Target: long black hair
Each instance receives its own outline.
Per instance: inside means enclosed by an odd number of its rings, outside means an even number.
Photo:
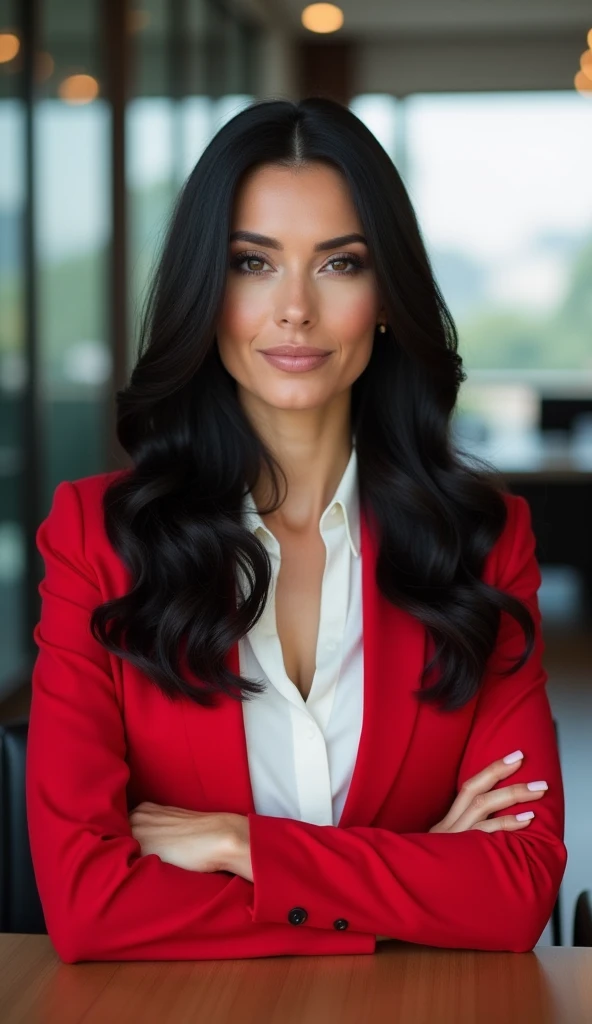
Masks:
[[[445,711],[461,707],[478,692],[485,664],[494,648],[502,609],[516,619],[524,632],[527,648],[509,671],[520,669],[534,648],[535,626],[527,605],[480,580],[484,559],[503,530],[507,514],[501,478],[494,484],[489,464],[463,460],[452,439],[451,420],[460,384],[465,380],[454,322],[436,283],[409,196],[392,161],[368,128],[346,107],[326,98],[312,97],[300,101],[256,101],[226,123],[208,144],[177,197],[141,320],[137,357],[128,385],[117,393],[117,436],[134,467],[114,478],[104,491],[103,510],[107,538],[133,574],[131,591],[92,610],[92,634],[110,651],[132,662],[171,699],[183,696],[203,706],[215,706],[217,692],[245,701],[262,692],[263,683],[237,676],[223,664],[229,648],[257,622],[264,609],[271,580],[271,563],[263,544],[240,523],[244,487],[252,489],[266,465],[276,500],[262,512],[275,511],[281,503],[278,479],[284,473],[247,418],[238,401],[236,382],[221,363],[216,340],[216,326],[225,293],[233,200],[243,173],[265,163],[290,167],[321,160],[343,173],[368,240],[389,326],[385,334],[376,331],[370,361],[351,389],[351,421],[358,456],[360,501],[379,533],[376,583],[384,597],[421,620],[435,641],[435,654],[425,672],[438,662],[438,682],[415,693],[420,701],[440,701]],[[243,570],[251,590],[237,601],[237,567]],[[199,685],[187,682],[179,673],[182,652]]]

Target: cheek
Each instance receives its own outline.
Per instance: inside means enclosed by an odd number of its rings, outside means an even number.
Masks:
[[[241,288],[235,284],[228,284],[219,321],[219,329],[221,334],[226,335],[237,340],[246,337],[252,337],[257,331],[258,326],[264,323],[268,304],[262,295],[258,298],[256,289]]]
[[[218,325],[217,336],[220,358],[227,371],[240,383],[245,384],[249,372],[251,347],[254,340],[264,332],[267,314],[252,294],[248,296],[239,289],[234,289],[226,294]]]
[[[344,296],[343,301],[333,306],[326,314],[327,327],[332,338],[338,340],[341,351],[341,362],[348,378],[355,379],[365,368],[371,357],[374,341],[374,335],[377,319],[377,302],[375,292],[369,289],[358,295]]]
[[[344,295],[339,303],[334,304],[326,313],[327,318],[345,343],[359,338],[368,332],[373,333],[377,318],[377,302],[374,290],[370,289],[365,289],[356,294]]]

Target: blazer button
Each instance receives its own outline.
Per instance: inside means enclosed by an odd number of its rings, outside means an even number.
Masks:
[[[339,918],[341,919],[336,919],[333,923],[335,929],[340,930],[344,930],[348,928],[349,923],[347,919]]]
[[[288,915],[288,919],[291,924],[295,925],[299,925],[305,922],[308,916],[307,912],[304,908],[300,907],[294,907],[289,911]]]

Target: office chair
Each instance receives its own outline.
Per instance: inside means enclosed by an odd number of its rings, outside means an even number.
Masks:
[[[31,857],[26,814],[25,784],[26,748],[28,729],[28,718],[18,718],[8,723],[0,724],[0,931],[6,933],[47,934],[44,916],[38,894]]]
[[[591,895],[590,891],[586,890],[580,893],[576,902],[573,926],[573,946],[579,946],[592,947],[592,908]]]
[[[25,777],[28,718],[19,718],[0,726],[0,932],[10,933],[46,934],[47,930],[36,884],[30,850],[26,814]],[[551,917],[552,945],[562,945],[561,906],[559,893]],[[582,893],[578,922],[586,922],[586,905]],[[589,902],[587,906],[588,922],[592,918]],[[584,923],[577,934],[586,934]],[[592,941],[577,944],[592,945]],[[556,734],[558,725],[554,721]]]
[[[551,927],[552,945],[557,946],[563,945],[562,937],[561,888],[560,888],[552,911],[551,922]],[[553,717],[553,722],[555,731],[555,735],[558,749],[559,751],[559,738],[557,721]]]

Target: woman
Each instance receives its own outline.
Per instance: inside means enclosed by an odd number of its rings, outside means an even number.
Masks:
[[[128,387],[118,394],[118,436],[134,468],[61,483],[36,537],[46,565],[28,741],[27,798],[32,857],[49,934],[62,960],[199,959],[297,954],[371,953],[383,937],[445,947],[524,951],[532,949],[549,919],[566,864],[562,779],[548,699],[537,596],[540,578],[528,504],[455,450],[449,427],[463,373],[454,325],[435,282],[409,199],[396,169],[375,138],[349,110],[326,99],[257,102],[228,122],[206,148],[179,196],[144,317],[138,358]]]

